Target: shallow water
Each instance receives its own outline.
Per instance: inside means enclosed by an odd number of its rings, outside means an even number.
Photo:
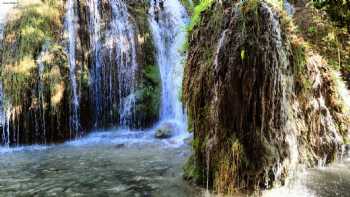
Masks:
[[[278,197],[282,195],[286,197],[346,197],[350,197],[350,159],[345,159],[344,161],[333,164],[329,166],[305,170],[300,171],[290,182],[286,187],[278,188],[265,192],[263,196],[268,197]]]
[[[167,141],[155,140],[147,140],[148,136],[141,133],[122,131],[115,132],[95,133],[81,140],[71,142],[61,145],[43,147],[35,146],[13,149],[1,149],[0,154],[0,196],[118,196],[195,196],[199,191],[188,185],[182,178],[182,165],[190,153],[189,148],[186,144],[171,147],[171,140]],[[124,143],[128,138],[132,143]]]
[[[306,187],[315,194],[314,196],[332,197],[337,196],[350,196],[350,161],[349,159],[339,163],[335,164],[325,168],[314,169],[307,172],[307,178],[305,182]]]
[[[204,190],[190,185],[182,179],[182,166],[191,153],[190,148],[185,142],[179,140],[179,136],[166,140],[153,139],[154,131],[141,132],[121,130],[93,133],[82,139],[65,143],[61,145],[41,146],[37,145],[17,148],[0,148],[0,197],[15,196],[153,196],[157,197],[166,196],[182,197],[209,196]],[[342,162],[326,167],[301,171],[287,186],[263,192],[263,196],[307,197],[312,196],[328,197],[339,196],[345,197],[350,195],[350,158]]]

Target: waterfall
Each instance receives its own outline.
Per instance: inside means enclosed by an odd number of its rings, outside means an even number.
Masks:
[[[0,125],[2,128],[2,133],[1,137],[2,141],[2,144],[6,145],[8,143],[6,143],[8,139],[7,138],[7,133],[5,131],[6,129],[4,128],[6,123],[6,119],[4,118],[6,118],[4,108],[4,103],[3,99],[4,101],[3,86],[2,81],[0,81]]]
[[[44,82],[45,56],[47,55],[48,51],[49,43],[45,43],[42,48],[42,50],[38,58],[37,63],[39,80],[38,85],[38,102],[40,106],[39,107],[39,113],[38,115],[40,120],[38,121],[41,123],[38,123],[37,119],[37,115],[35,112],[35,117],[36,139],[43,139],[44,145],[46,142],[46,135],[45,108],[45,103],[44,86]],[[42,135],[40,135],[40,130],[42,131]]]
[[[3,84],[1,80],[0,82],[0,125],[2,128],[2,133],[1,137],[2,141],[1,145],[9,146],[10,144],[10,110],[9,112],[10,107],[5,108],[4,95],[5,97],[3,90]],[[7,109],[9,110],[6,110]]]
[[[71,89],[71,98],[69,122],[70,128],[70,138],[77,138],[80,134],[80,116],[79,112],[80,108],[79,103],[80,99],[79,98],[77,82],[76,77],[76,38],[77,34],[76,31],[77,18],[75,12],[75,5],[74,0],[68,0],[66,4],[67,9],[66,13],[66,17],[65,21],[66,29],[68,32],[68,44],[67,49],[68,53],[69,69],[69,77]]]
[[[112,20],[109,35],[108,37],[113,39],[112,41],[115,46],[116,60],[116,64],[118,67],[118,80],[119,88],[118,86],[119,102],[120,126],[125,127],[132,125],[134,118],[133,119],[134,112],[133,112],[136,101],[135,91],[136,81],[135,77],[138,66],[136,58],[136,46],[134,36],[134,28],[129,21],[129,16],[127,8],[124,2],[120,0],[110,0],[112,8]]]
[[[95,127],[97,127],[98,122],[102,117],[101,101],[100,100],[100,89],[99,85],[101,80],[99,76],[101,64],[100,63],[99,52],[101,48],[99,40],[100,38],[100,21],[99,4],[99,0],[89,0],[89,22],[90,44],[93,51],[92,54],[92,58],[95,64],[91,66],[90,81],[92,88],[92,100],[94,101],[95,117]]]
[[[9,146],[10,144],[10,107],[5,105],[5,97],[3,87],[3,83],[1,79],[0,81],[0,126],[2,129],[2,133],[1,138],[2,140],[0,144],[1,145]],[[0,31],[0,36],[2,33],[0,29]],[[1,42],[1,38],[0,40]],[[1,48],[1,44],[0,46]]]
[[[99,0],[89,0],[89,7],[90,14],[89,25],[89,29],[91,40],[91,45],[93,52],[93,64],[90,69],[91,75],[91,86],[93,94],[93,100],[95,111],[95,127],[103,127],[114,126],[117,124],[121,127],[128,128],[134,126],[134,112],[136,101],[135,91],[136,87],[136,72],[138,68],[136,53],[135,28],[131,22],[127,7],[123,1],[119,0],[108,0],[111,7],[111,20],[106,26],[103,22],[100,13],[102,8]],[[106,31],[101,31],[104,24]],[[115,114],[119,114],[117,118]]]
[[[10,115],[11,117],[9,102],[5,102],[5,96],[3,88],[3,83],[1,79],[0,81],[0,126],[2,129],[2,133],[1,138],[2,140],[0,144],[7,146],[11,145],[10,144]],[[18,1],[12,0],[0,0],[0,10],[1,8],[0,17],[0,48],[2,47],[1,45],[2,43],[4,26],[5,24],[7,15],[14,6],[16,6],[17,2]],[[8,104],[7,106],[5,105]]]
[[[169,0],[165,1],[161,0],[151,1],[150,15],[150,19],[149,19],[155,45],[157,54],[157,62],[160,70],[162,83],[162,88],[161,109],[160,116],[162,121],[174,120],[182,125],[185,121],[185,118],[182,104],[180,100],[182,87],[183,72],[183,63],[184,57],[180,51],[184,42],[186,34],[184,30],[188,22],[188,16],[185,9],[178,0]]]
[[[288,0],[284,0],[284,5],[283,3],[284,8],[288,15],[292,17],[295,13],[295,8]]]

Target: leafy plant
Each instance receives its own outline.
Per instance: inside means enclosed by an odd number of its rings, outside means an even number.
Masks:
[[[316,33],[316,31],[317,31],[315,26],[312,26],[308,28],[308,33],[312,33],[310,34]]]
[[[194,8],[193,15],[191,19],[191,21],[188,27],[188,32],[191,32],[196,25],[200,22],[201,18],[201,13],[208,9],[214,2],[214,0],[201,0],[199,4]]]
[[[341,27],[347,27],[347,28],[350,33],[350,1],[348,0],[313,0],[314,4],[316,8],[325,10],[333,21],[334,21]]]

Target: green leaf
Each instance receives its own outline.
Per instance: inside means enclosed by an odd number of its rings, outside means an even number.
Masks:
[[[243,61],[245,57],[245,50],[243,50],[245,49],[241,50],[241,60]]]

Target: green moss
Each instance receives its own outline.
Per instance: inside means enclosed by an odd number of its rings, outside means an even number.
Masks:
[[[217,166],[215,167],[214,180],[214,188],[216,192],[225,194],[232,195],[237,192],[239,187],[240,181],[244,177],[238,177],[242,174],[242,170],[244,170],[247,165],[247,159],[244,150],[244,146],[240,143],[239,139],[235,137],[231,137],[227,142],[227,151],[222,151],[217,158],[218,158]]]
[[[206,160],[203,156],[209,145],[209,135],[206,134],[206,131],[210,130],[211,125],[207,122],[212,118],[211,103],[207,103],[201,102],[203,98],[209,98],[212,96],[209,91],[201,91],[204,89],[212,88],[214,79],[213,76],[213,62],[216,49],[216,45],[212,43],[217,43],[222,32],[222,27],[224,19],[224,11],[222,5],[217,2],[214,7],[214,1],[199,1],[192,16],[191,24],[187,27],[189,38],[194,39],[184,45],[185,50],[190,49],[188,55],[193,57],[192,54],[198,54],[200,57],[196,63],[196,69],[188,70],[191,63],[188,60],[185,70],[184,86],[182,99],[186,104],[188,111],[188,129],[194,132],[193,149],[193,156],[188,161],[185,167],[185,177],[190,179],[197,183],[202,184],[205,182],[205,172],[203,175],[203,170],[205,170]],[[207,35],[207,32],[210,32],[210,37],[201,43],[200,47],[194,46],[195,42],[199,39],[202,40],[199,37]],[[191,86],[190,90],[187,88]]]
[[[148,19],[149,1],[126,1],[128,6],[128,10],[132,17],[134,24],[136,28],[135,34],[137,35],[137,46],[138,44],[137,52],[137,56],[139,68],[137,84],[136,97],[137,95],[136,112],[136,120],[141,124],[136,127],[148,127],[153,126],[153,123],[158,120],[160,108],[161,87],[161,83],[160,74],[155,57],[155,48]]]
[[[181,0],[182,5],[185,7],[189,14],[190,15],[192,15],[194,9],[194,5],[192,4],[190,0]]]
[[[145,76],[146,80],[147,80],[154,86],[159,86],[160,78],[160,73],[158,68],[156,68],[158,67],[153,65],[150,65],[146,66],[146,67],[143,72]]]
[[[144,114],[144,119],[147,120],[153,120],[153,119],[158,117],[159,115],[160,104],[161,90],[161,84],[160,73],[158,67],[154,65],[147,65],[142,72],[143,76],[142,82],[139,87],[137,93],[138,103],[136,107],[137,113],[141,113]]]
[[[193,139],[192,144],[192,148],[195,150],[199,150],[200,146],[200,142],[198,138],[194,138],[196,139]]]
[[[61,25],[60,15],[60,11],[55,5],[41,4],[35,4],[23,7],[20,12],[20,16],[15,20],[10,22],[7,28],[7,33],[12,32],[15,34],[18,42],[17,45],[17,49],[19,53],[17,55],[18,59],[22,58],[27,55],[36,56],[40,51],[41,47],[45,42],[54,40],[55,36],[55,32],[49,30],[57,31]]]
[[[250,11],[255,11],[259,8],[258,7],[260,4],[259,0],[246,0],[245,2],[244,0],[241,6],[240,5],[241,11],[244,14],[252,12]]]
[[[27,98],[26,94],[32,91],[34,87],[36,87],[38,77],[37,60],[44,44],[49,43],[48,51],[45,58],[45,68],[44,73],[47,77],[45,84],[49,80],[55,80],[49,73],[51,72],[50,67],[57,66],[64,69],[66,65],[66,57],[62,47],[55,43],[60,42],[61,36],[61,30],[63,26],[61,18],[62,13],[60,1],[48,1],[32,4],[28,3],[19,8],[18,12],[14,12],[11,16],[12,20],[9,21],[5,28],[5,33],[4,38],[2,58],[1,77],[3,81],[5,94],[11,102],[13,106],[21,106]],[[50,85],[48,91],[52,91],[51,87]]]
[[[297,75],[298,75],[303,73],[305,69],[306,62],[305,51],[305,46],[301,43],[293,43],[292,46],[293,61],[294,67],[293,65],[294,71]]]
[[[347,135],[348,136],[344,137],[344,144],[345,144],[349,145],[350,143],[350,137]]]
[[[193,132],[194,131],[193,118],[191,114],[190,113],[186,114],[188,115],[188,129],[187,127],[188,132]]]
[[[210,8],[215,1],[213,0],[201,0],[199,4],[196,6],[195,7],[193,11],[193,15],[192,15],[190,24],[188,26],[188,32],[192,32],[193,28],[200,22],[201,18],[201,13]]]
[[[187,26],[185,30],[187,33],[187,35],[182,48],[182,52],[185,53],[188,51],[189,45],[188,35],[191,34],[194,29],[200,22],[202,13],[209,9],[213,4],[216,1],[212,0],[199,0],[192,2],[195,4],[191,7],[190,11],[191,10],[190,14],[191,16],[191,20],[189,24]],[[188,2],[188,0],[183,0],[182,0],[184,5],[186,6],[186,1]],[[221,14],[223,13],[218,13]]]
[[[242,35],[243,38],[247,33],[254,32],[259,32],[260,30],[259,12],[258,8],[259,8],[261,2],[258,0],[247,0],[249,1],[244,1],[240,7],[241,14],[239,20],[240,28]],[[249,25],[246,24],[249,19],[250,23],[253,19],[255,25],[257,26],[252,26],[248,24]]]
[[[201,169],[196,165],[196,161],[193,155],[187,160],[187,161],[183,168],[184,170],[184,178],[187,180],[191,181],[195,183],[199,183],[202,179],[203,181],[202,173]]]
[[[307,46],[305,46],[305,44],[301,42],[301,43],[300,43],[295,42],[291,43],[291,49],[293,60],[293,70],[294,76],[299,87],[299,93],[303,94],[305,96],[309,94],[311,89],[312,89],[312,82],[306,74],[305,72],[306,70],[306,63],[307,65],[306,56],[306,50]]]

